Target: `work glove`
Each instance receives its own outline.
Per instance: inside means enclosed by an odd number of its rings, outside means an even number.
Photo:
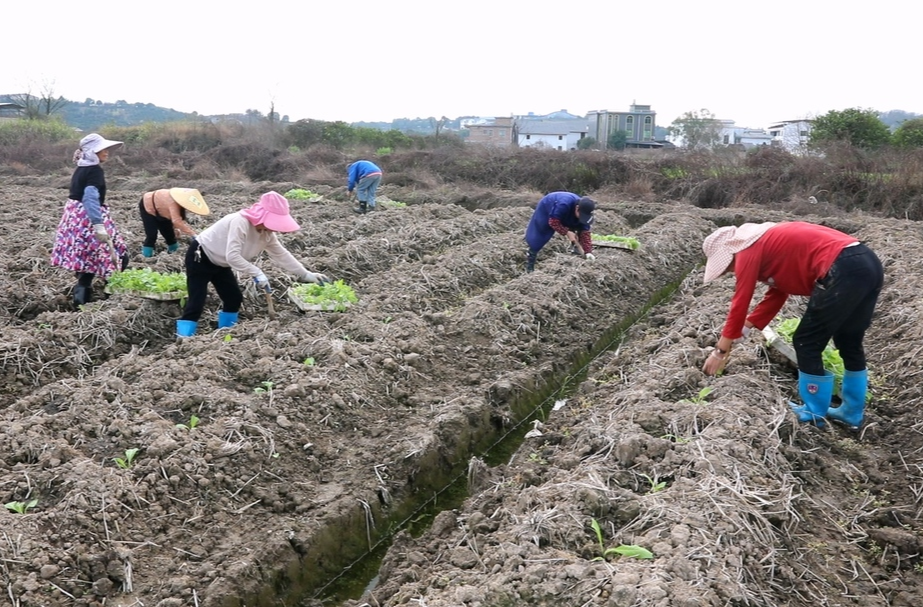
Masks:
[[[741,343],[747,339],[750,333],[753,328],[745,326],[742,329],[742,336],[732,341],[732,343],[737,344]]]
[[[257,288],[267,293],[271,293],[272,289],[270,285],[268,277],[265,274],[261,273],[254,278],[254,282]]]
[[[106,243],[110,242],[110,237],[105,228],[104,224],[93,224],[94,234],[97,240],[102,243]]]
[[[314,283],[322,285],[330,281],[326,275],[319,273],[307,272],[299,278],[299,282],[306,283]]]
[[[595,260],[595,255],[592,254],[592,253],[588,253],[585,255],[585,259],[589,261],[591,261]]]

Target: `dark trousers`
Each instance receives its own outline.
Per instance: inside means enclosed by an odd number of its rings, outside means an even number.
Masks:
[[[207,288],[209,283],[213,284],[218,295],[222,302],[223,311],[231,313],[239,312],[243,299],[243,295],[238,282],[231,268],[214,265],[207,257],[205,251],[200,248],[197,240],[193,240],[185,256],[185,265],[188,295],[181,320],[198,321],[203,313],[207,295]]]
[[[843,249],[826,275],[816,283],[805,312],[793,337],[793,342],[800,370],[810,375],[824,375],[822,353],[831,338],[839,352],[848,371],[861,371],[866,369],[866,360],[863,346],[864,334],[871,324],[873,314],[883,283],[883,268],[877,256],[864,243]]]
[[[145,210],[142,198],[139,204],[139,208],[140,216],[145,234],[145,238],[143,242],[143,246],[148,247],[154,247],[159,232],[164,238],[167,245],[172,245],[176,243],[176,237],[173,225],[170,219],[152,215]]]

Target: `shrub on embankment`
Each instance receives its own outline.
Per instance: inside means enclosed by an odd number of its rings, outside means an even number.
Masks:
[[[704,208],[720,208],[748,204],[775,204],[806,205],[816,201],[845,210],[859,210],[883,216],[923,220],[923,150],[889,148],[872,152],[849,146],[829,147],[819,154],[795,155],[771,146],[747,152],[725,149],[714,152],[665,151],[643,155],[589,150],[564,152],[526,148],[490,148],[460,145],[455,137],[428,140],[417,136],[411,148],[336,147],[324,144],[304,148],[286,147],[285,126],[194,123],[168,123],[100,129],[103,136],[127,142],[113,157],[108,168],[113,175],[158,175],[176,183],[200,180],[269,181],[344,186],[346,165],[358,158],[372,158],[385,170],[385,185],[424,190],[443,184],[510,190],[527,189],[542,192],[568,190],[587,195],[602,188],[622,193],[629,198],[683,200]],[[0,176],[68,175],[72,168],[70,158],[79,134],[65,140],[60,129],[26,128],[18,121],[0,122]]]

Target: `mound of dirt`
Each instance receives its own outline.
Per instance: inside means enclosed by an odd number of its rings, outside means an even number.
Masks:
[[[445,204],[419,201],[401,189],[384,190],[391,199],[410,202],[357,217],[331,189],[318,201],[293,203],[293,214],[304,229],[283,239],[308,268],[348,281],[361,300],[345,312],[304,314],[282,296],[291,279],[260,260],[275,288],[277,318],[269,321],[265,301],[248,299],[235,328],[214,330],[218,300],[212,295],[198,336],[177,343],[173,332],[180,305],[105,294],[101,282],[93,287],[96,301],[75,312],[70,305],[71,276],[47,263],[66,189],[2,184],[0,304],[6,312],[1,349],[0,498],[19,505],[0,514],[0,571],[7,594],[16,607],[151,605],[251,606],[320,603],[317,590],[380,541],[459,471],[470,470],[470,497],[459,510],[440,513],[431,529],[416,539],[401,531],[383,562],[378,584],[354,604],[498,605],[503,604],[839,604],[861,595],[863,604],[917,604],[921,469],[917,353],[921,234],[915,223],[855,218],[853,227],[882,256],[889,279],[868,344],[875,387],[868,428],[862,437],[834,429],[823,432],[793,426],[784,401],[794,393],[793,371],[767,358],[757,342],[738,349],[725,375],[708,379],[698,370],[723,321],[732,285],[700,286],[701,241],[713,228],[751,210],[702,210],[666,202],[653,206],[602,199],[595,230],[639,238],[640,251],[602,250],[593,263],[572,256],[561,239],[542,250],[536,272],[524,275],[523,231],[531,213],[524,194]],[[490,468],[475,458],[524,419],[522,406],[583,367],[587,378],[506,463]],[[181,254],[141,258],[137,199],[154,184],[128,177],[109,190],[114,219],[134,252],[132,265],[182,272]],[[296,184],[202,184],[214,217],[243,208],[269,188],[284,192]],[[607,550],[623,544],[646,547],[654,559],[630,559]],[[619,345],[600,354],[615,327],[635,321]],[[645,314],[646,308],[678,284],[677,293]]]

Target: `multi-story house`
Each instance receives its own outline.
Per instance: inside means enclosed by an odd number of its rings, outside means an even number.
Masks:
[[[478,144],[499,147],[508,147],[514,145],[515,140],[515,126],[513,117],[499,117],[480,123],[467,123],[462,127],[468,129],[469,133],[467,140],[468,143]]]
[[[654,140],[654,132],[656,124],[656,112],[652,110],[650,105],[644,105],[632,104],[627,112],[617,112],[605,110],[589,111],[587,117],[590,122],[592,135],[602,147],[608,147],[609,140],[612,134],[618,131],[624,131],[627,135],[626,147],[633,148],[660,148],[662,144]]]
[[[517,123],[517,143],[519,147],[539,147],[563,151],[568,150],[574,150],[578,148],[578,142],[588,136],[589,128],[587,122],[580,120],[559,120],[555,121],[533,120],[522,120]]]
[[[813,121],[806,119],[788,120],[776,122],[769,126],[768,130],[772,140],[772,144],[782,147],[790,152],[794,152],[804,148],[810,140],[810,135]]]

